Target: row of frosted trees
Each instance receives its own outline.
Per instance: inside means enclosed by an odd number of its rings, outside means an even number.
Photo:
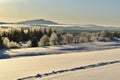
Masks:
[[[105,41],[118,40],[116,39],[120,38],[120,33],[118,32],[110,32],[106,31],[98,32],[81,32],[76,34],[74,33],[63,33],[63,31],[61,30],[55,29],[50,27],[48,28],[34,28],[28,29],[14,28],[4,29],[0,29],[0,48],[20,48],[24,46],[23,43],[27,42],[27,46],[25,47],[34,47],[43,46],[60,45],[66,44],[83,43],[88,42],[101,41]]]

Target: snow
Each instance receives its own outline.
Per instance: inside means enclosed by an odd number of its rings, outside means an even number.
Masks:
[[[78,71],[68,73],[58,74],[60,75],[55,75],[40,79],[34,79],[37,80],[119,80],[120,78],[120,71],[119,67],[120,69],[120,64],[113,64],[115,65],[103,66],[105,67],[96,68],[88,70]]]
[[[120,53],[120,48],[116,48],[118,49],[101,50],[99,51],[81,52],[69,52],[69,54],[50,55],[44,56],[25,57],[18,58],[4,59],[0,60],[0,80],[14,80],[26,77],[38,75],[36,74],[42,74],[54,71],[69,69],[77,67],[82,66],[93,64],[95,64],[103,62],[107,62],[116,61],[120,60],[120,56],[119,51]],[[28,79],[26,80],[32,80],[36,79],[41,80],[61,80],[80,80],[80,79],[84,80],[88,80],[88,78],[92,80],[100,80],[98,79],[107,80],[114,80],[111,78],[113,75],[113,79],[115,76],[115,80],[119,80],[119,76],[118,75],[120,74],[119,63],[118,64],[114,64],[108,65],[101,67],[85,70],[76,71],[55,75],[50,76],[41,78],[42,79],[38,78]],[[53,77],[58,77],[60,78],[55,78]],[[92,74],[93,73],[95,74]],[[106,76],[108,77],[105,77]]]
[[[1,59],[13,57],[17,57],[30,56],[44,55],[59,54],[63,53],[78,52],[82,52],[91,51],[102,50],[109,49],[120,48],[120,42],[90,42],[88,43],[74,44],[66,45],[50,46],[42,47],[32,48],[28,48],[14,49],[4,50],[0,50],[0,57]]]

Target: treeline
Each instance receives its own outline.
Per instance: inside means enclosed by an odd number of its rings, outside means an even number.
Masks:
[[[47,28],[34,28],[28,29],[14,28],[4,29],[0,29],[0,49],[3,48],[18,48],[25,47],[23,44],[25,42],[27,42],[27,46],[26,47],[34,47],[43,46],[60,45],[66,44],[81,43],[89,42],[100,41],[105,41],[118,40],[116,39],[120,38],[120,32],[110,32],[106,31],[98,32],[82,32],[78,34],[72,33],[64,33],[60,30],[49,27]]]

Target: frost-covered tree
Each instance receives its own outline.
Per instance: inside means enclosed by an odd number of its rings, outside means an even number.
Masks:
[[[31,47],[31,40],[27,41],[26,45],[27,43],[26,47]]]
[[[92,37],[91,35],[90,41],[92,42],[97,41],[97,37],[93,35]]]
[[[18,43],[11,41],[6,37],[4,38],[3,39],[3,44],[5,48],[19,48],[20,46]]]
[[[99,39],[98,37],[99,41],[110,41],[112,37],[113,36],[109,33],[111,32],[106,31],[102,31],[100,34]]]
[[[93,33],[84,32],[80,33],[80,34],[81,41],[83,37],[83,40],[86,40],[82,42],[90,42],[91,40],[90,41],[91,35]]]
[[[73,37],[73,43],[79,43],[79,35],[76,35],[76,33]]]
[[[97,32],[88,32],[72,33],[63,33],[62,30],[51,27],[44,27],[46,28],[40,27],[42,28],[36,27],[37,28],[33,27],[35,28],[24,29],[18,28],[12,28],[4,29],[0,28],[0,48],[4,48],[9,46],[11,45],[19,45],[20,47],[19,42],[21,42],[21,47],[22,45],[23,47],[22,42],[24,42],[28,41],[29,43],[28,47],[37,47],[38,45],[38,40],[39,42],[39,46],[56,45],[68,44],[75,43],[91,42],[98,41],[103,41],[118,40],[119,37],[120,39],[120,32],[111,32],[107,31]],[[8,44],[9,42],[9,45]]]
[[[109,32],[105,30],[101,32],[100,35],[101,36],[104,38],[106,37],[110,37],[111,36]]]
[[[61,34],[59,35],[58,36],[58,44],[61,45],[63,44],[63,35]]]
[[[3,43],[5,47],[9,47],[8,46],[10,42],[10,41],[6,36],[3,40]]]
[[[38,44],[40,45],[38,46],[48,46],[49,44],[49,37],[46,35],[44,35],[40,40]]]
[[[73,43],[73,34],[66,33],[68,34],[63,35],[63,44],[69,44]]]
[[[84,43],[89,42],[88,38],[86,37],[80,37],[79,40],[80,43]]]
[[[46,30],[47,35],[50,37],[53,32],[53,28],[52,27],[48,27]]]
[[[7,46],[9,47],[7,48],[20,48],[20,45],[17,43],[12,41],[10,42],[9,42]]]
[[[53,45],[58,45],[59,41],[58,43],[58,37],[56,33],[54,32],[53,32],[50,37],[50,43],[48,44]]]
[[[17,43],[21,41],[22,40],[21,29],[19,28],[11,28],[8,33],[8,37],[10,40],[11,41],[17,42]]]

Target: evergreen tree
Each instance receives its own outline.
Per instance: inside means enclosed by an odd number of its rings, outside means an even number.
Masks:
[[[4,48],[4,46],[3,41],[1,35],[0,37],[0,49]]]
[[[38,47],[38,41],[36,37],[33,37],[31,40],[31,47]]]

